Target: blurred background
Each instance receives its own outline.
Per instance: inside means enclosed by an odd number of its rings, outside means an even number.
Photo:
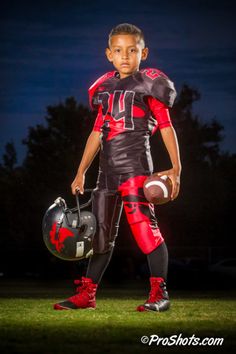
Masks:
[[[156,67],[162,70],[174,81],[178,94],[175,104],[170,113],[178,136],[183,167],[181,189],[178,199],[171,203],[155,208],[159,224],[169,249],[169,287],[179,289],[196,289],[235,288],[236,272],[234,205],[235,195],[235,93],[236,82],[235,69],[235,23],[233,19],[233,2],[216,3],[212,1],[155,1],[115,3],[111,7],[110,2],[52,1],[42,4],[22,0],[1,3],[0,94],[0,146],[1,160],[0,165],[1,225],[0,248],[0,279],[18,278],[47,280],[72,278],[84,275],[88,261],[72,262],[61,261],[49,253],[43,242],[41,227],[42,219],[46,210],[58,196],[65,198],[69,207],[75,207],[75,201],[70,189],[88,137],[92,129],[95,117],[88,105],[87,89],[96,79],[113,68],[105,59],[104,53],[109,32],[118,23],[127,22],[135,24],[143,30],[151,54],[142,67]],[[124,282],[146,280],[149,276],[146,259],[135,243],[123,214],[112,261],[104,276],[105,282],[120,284]],[[158,132],[150,139],[155,171],[170,168],[170,162]],[[98,171],[98,156],[86,174],[86,188],[94,188]],[[87,201],[90,195],[84,195],[81,202]]]

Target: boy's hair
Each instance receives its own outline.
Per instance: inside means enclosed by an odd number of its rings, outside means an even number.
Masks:
[[[112,29],[109,35],[108,44],[110,48],[111,40],[112,36],[122,34],[128,34],[137,36],[143,44],[143,47],[145,47],[145,44],[144,35],[141,29],[136,26],[132,24],[127,23],[123,23],[118,25]]]

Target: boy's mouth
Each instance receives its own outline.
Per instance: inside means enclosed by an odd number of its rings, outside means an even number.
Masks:
[[[128,63],[123,63],[122,62],[121,67],[127,67],[131,65]]]

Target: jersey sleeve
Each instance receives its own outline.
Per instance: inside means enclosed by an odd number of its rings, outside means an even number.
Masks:
[[[103,121],[102,106],[99,106],[97,117],[96,116],[95,122],[93,127],[93,131],[101,132],[102,130]]]
[[[152,114],[152,117],[155,118],[155,119],[157,123],[155,127],[155,132],[158,128],[161,129],[168,127],[172,125],[171,119],[169,114],[169,110],[168,107],[157,99],[151,96],[150,95],[147,99],[148,105]]]

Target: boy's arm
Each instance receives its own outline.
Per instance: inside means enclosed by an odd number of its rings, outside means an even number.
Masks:
[[[84,188],[85,174],[98,152],[100,148],[100,134],[102,134],[98,131],[94,131],[94,129],[89,136],[87,140],[83,155],[75,178],[71,185],[72,193],[75,194],[77,189],[79,190],[82,195],[84,192]]]
[[[153,117],[155,117],[157,121],[158,125],[154,129],[153,134],[158,127],[159,127],[163,140],[169,154],[170,159],[172,164],[172,169],[165,171],[153,173],[160,176],[164,175],[168,175],[171,180],[173,185],[171,199],[174,200],[178,196],[180,185],[181,164],[178,143],[177,137],[174,129],[171,123],[171,119],[169,114],[169,110],[167,106],[158,100],[152,97],[148,97],[148,104],[152,113]]]
[[[180,187],[181,162],[180,159],[179,149],[177,137],[174,129],[172,125],[171,126],[160,129],[161,135],[167,150],[172,164],[172,168],[169,170],[163,171],[155,174],[159,174],[157,176],[168,175],[171,180],[173,185],[171,199],[173,200],[178,196]]]

